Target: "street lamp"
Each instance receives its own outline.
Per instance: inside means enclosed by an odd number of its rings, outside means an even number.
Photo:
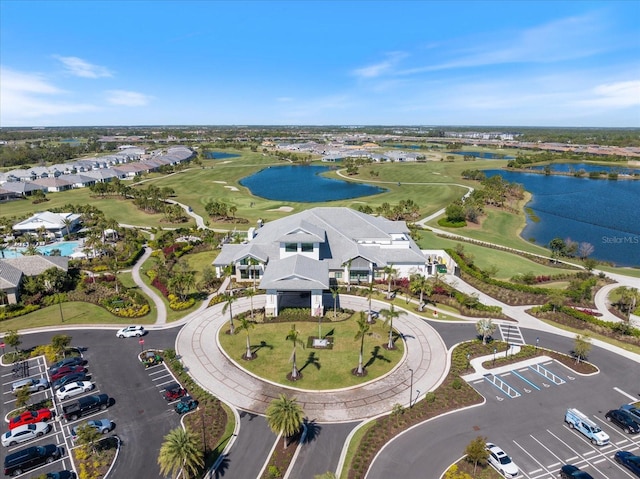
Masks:
[[[409,403],[410,408],[412,408],[413,402],[413,369],[409,368],[410,374],[410,405]]]
[[[467,360],[467,370],[470,366],[470,360],[471,354],[469,353],[468,352],[466,356]]]
[[[539,337],[536,337],[536,341],[535,350],[537,354],[538,344],[539,346]]]
[[[495,362],[496,358],[497,349],[498,348],[494,347],[493,354],[494,354],[493,359],[493,366],[495,366]]]

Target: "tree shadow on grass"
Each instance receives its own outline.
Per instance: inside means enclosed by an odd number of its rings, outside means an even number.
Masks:
[[[264,348],[271,350],[273,349],[273,346],[269,344],[264,341],[261,341],[259,345],[252,345],[251,348],[252,354],[254,355],[260,350]]]
[[[301,373],[307,366],[311,365],[313,366],[318,370],[322,369],[320,364],[318,356],[317,358],[315,352],[310,352],[305,363],[304,364],[299,370]]]
[[[364,368],[366,368],[370,366],[377,360],[383,361],[389,363],[392,361],[383,355],[385,354],[380,354],[381,346],[375,346],[371,352],[371,356],[367,362],[364,366]]]

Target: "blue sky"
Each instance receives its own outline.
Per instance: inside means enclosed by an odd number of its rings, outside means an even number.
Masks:
[[[0,126],[145,125],[478,125],[640,127],[640,2],[632,0],[591,2],[569,1],[309,1],[62,1],[0,0]]]

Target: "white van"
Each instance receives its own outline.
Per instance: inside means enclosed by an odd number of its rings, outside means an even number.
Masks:
[[[591,420],[585,415],[575,408],[570,408],[566,410],[565,421],[569,426],[571,428],[579,431],[587,437],[595,445],[603,446],[609,443],[610,439],[608,435],[604,432]]]

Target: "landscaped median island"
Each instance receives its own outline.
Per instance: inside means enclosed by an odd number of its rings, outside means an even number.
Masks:
[[[379,318],[364,336],[363,365],[367,372],[366,376],[352,375],[352,370],[358,367],[361,342],[357,321],[359,313],[341,312],[334,318],[333,310],[328,310],[324,317],[312,318],[310,314],[295,315],[295,319],[287,319],[287,313],[285,309],[277,319],[254,322],[244,328],[242,321],[234,317],[235,335],[228,334],[228,324],[219,331],[218,340],[226,354],[241,367],[266,380],[290,386],[294,385],[291,376],[293,367],[292,354],[295,348],[297,370],[301,377],[295,381],[295,387],[310,390],[329,390],[355,386],[384,375],[395,367],[404,356],[404,343],[394,330],[393,337],[395,349],[387,349],[389,325]],[[250,349],[253,355],[251,360],[244,359],[247,351],[247,335],[249,335]],[[314,347],[314,340],[327,340],[323,345]],[[296,331],[297,338],[294,342],[292,331]]]

